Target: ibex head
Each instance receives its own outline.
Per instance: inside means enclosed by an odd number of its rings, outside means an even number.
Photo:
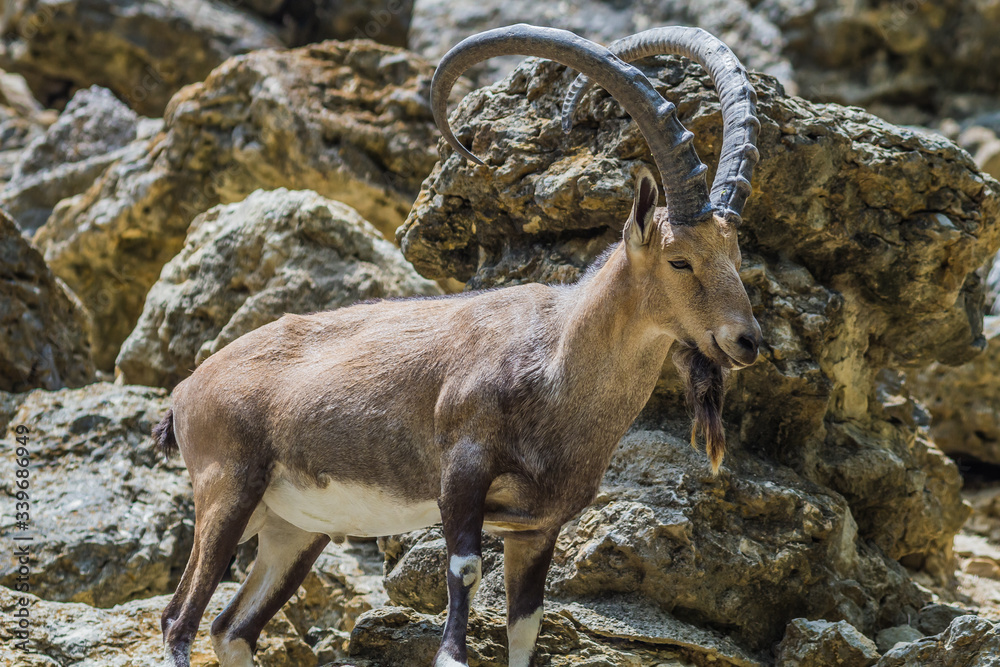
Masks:
[[[606,89],[630,114],[645,137],[661,177],[666,203],[658,207],[657,185],[648,170],[642,168],[636,178],[633,210],[624,228],[624,245],[632,278],[643,284],[644,304],[664,332],[680,344],[674,360],[685,379],[689,403],[695,414],[695,430],[700,426],[706,437],[708,453],[716,471],[725,448],[720,415],[727,370],[744,367],[755,362],[762,334],[739,276],[740,258],[736,230],[745,201],[751,190],[750,179],[759,156],[754,144],[759,130],[755,95],[742,64],[722,42],[701,29],[679,27],[652,29],[603,47],[564,30],[518,25],[473,35],[452,49],[441,62],[432,81],[432,103],[435,119],[445,138],[459,154],[479,164],[484,164],[457,140],[447,123],[446,100],[454,81],[470,66],[493,56],[514,54],[539,56],[560,62],[583,73],[568,92],[563,110],[563,127],[569,130],[574,106],[586,91],[587,76]],[[646,76],[626,62],[657,53],[683,54],[708,70],[719,93],[724,120],[723,145],[718,171],[710,195],[705,170],[692,145],[693,135],[678,122],[675,107],[656,92]]]

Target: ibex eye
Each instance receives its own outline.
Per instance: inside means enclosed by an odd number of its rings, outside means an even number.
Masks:
[[[680,270],[692,270],[691,265],[687,261],[681,260],[675,261],[669,261],[670,265],[674,268]]]

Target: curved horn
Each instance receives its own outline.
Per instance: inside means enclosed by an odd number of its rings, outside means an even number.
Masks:
[[[723,145],[717,171],[710,196],[714,206],[728,219],[738,223],[746,200],[751,191],[750,181],[755,166],[759,160],[759,153],[755,146],[760,124],[756,116],[756,96],[745,69],[733,52],[719,39],[699,28],[677,26],[652,29],[615,41],[606,48],[627,62],[658,54],[680,55],[695,61],[708,72],[718,92],[724,122]],[[567,132],[572,128],[574,111],[581,98],[593,84],[586,74],[580,74],[565,95],[562,111],[563,130]]]
[[[661,176],[667,202],[668,218],[672,224],[695,224],[711,217],[713,213],[705,173],[707,168],[699,159],[692,144],[693,134],[685,129],[677,119],[675,106],[663,98],[640,71],[624,62],[605,48],[565,30],[520,24],[486,31],[469,37],[454,46],[442,59],[432,79],[431,102],[435,122],[450,145],[461,155],[478,164],[484,164],[457,140],[447,122],[447,99],[454,82],[470,66],[494,56],[516,54],[550,59],[582,72],[599,82],[623,107],[635,121],[647,142]]]

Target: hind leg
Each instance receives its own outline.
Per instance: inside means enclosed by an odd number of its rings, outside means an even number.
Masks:
[[[190,667],[190,647],[198,628],[203,612],[226,570],[250,518],[262,495],[264,485],[247,483],[246,475],[224,470],[207,479],[194,480],[195,520],[194,545],[189,560],[175,594],[160,617],[168,663],[174,667]]]
[[[258,553],[250,573],[236,595],[226,608],[212,623],[211,631],[213,644],[221,667],[252,667],[257,640],[263,628],[300,586],[319,554],[330,541],[329,536],[304,531],[283,520],[272,512],[268,512],[258,536]]]

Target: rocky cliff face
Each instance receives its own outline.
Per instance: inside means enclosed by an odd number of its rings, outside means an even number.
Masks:
[[[328,43],[287,52],[263,51],[229,61],[204,82],[187,87],[173,98],[162,131],[149,138],[139,138],[82,194],[62,200],[35,237],[52,269],[75,290],[95,318],[95,360],[99,368],[111,371],[120,346],[136,323],[147,291],[156,280],[163,265],[180,250],[190,221],[216,204],[240,201],[258,188],[310,189],[350,205],[387,234],[403,220],[422,179],[434,166],[433,127],[425,91],[434,68],[428,62],[370,42]]]

